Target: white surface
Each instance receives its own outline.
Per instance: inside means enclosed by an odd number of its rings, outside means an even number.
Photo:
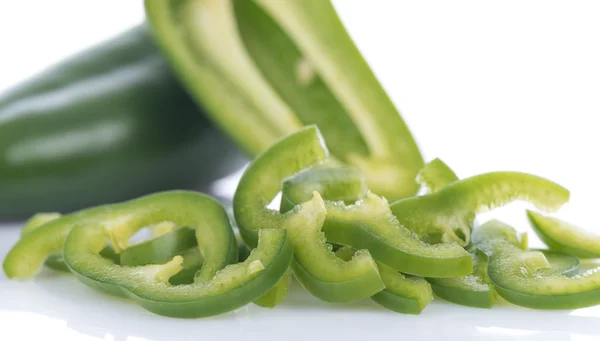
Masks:
[[[491,170],[517,170],[543,175],[571,189],[572,201],[557,215],[590,229],[596,228],[600,170],[596,153],[600,140],[596,123],[600,108],[600,43],[600,1],[432,1],[345,0],[334,2],[350,32],[411,128],[427,158],[441,157],[463,177]],[[571,311],[547,312],[507,306],[484,310],[456,306],[437,300],[419,316],[399,315],[385,310],[368,301],[350,305],[334,306],[319,302],[296,286],[285,302],[273,311],[251,305],[230,314],[202,320],[178,320],[155,316],[128,302],[100,294],[76,282],[73,278],[46,271],[41,277],[29,282],[8,281],[0,274],[0,340],[228,340],[319,340],[422,339],[469,340],[594,340],[600,338],[600,309],[595,307]],[[0,90],[38,71],[44,66],[121,30],[143,18],[142,6],[136,1],[107,0],[95,3],[89,2],[57,0],[49,2],[23,2],[7,1],[0,3]],[[492,217],[500,218],[523,231],[528,230],[520,204],[482,215],[482,220]],[[0,259],[17,239],[17,229],[3,226],[0,230]]]
[[[446,340],[537,340],[544,341],[565,340],[580,341],[597,339],[600,319],[600,307],[557,312],[537,311],[506,305],[497,306],[490,310],[462,307],[437,299],[418,316],[398,314],[384,309],[368,300],[352,304],[337,305],[324,303],[312,297],[295,282],[289,295],[282,304],[272,310],[259,307],[252,304],[233,312],[210,318],[189,320],[167,318],[154,315],[126,300],[112,297],[86,287],[70,275],[46,270],[34,281],[10,281],[0,275],[0,332],[3,340],[96,340],[133,341],[150,340],[154,341],[221,340],[255,340],[259,341],[280,340],[368,340],[376,339],[433,340],[438,338]],[[7,224],[0,229],[0,257],[17,240],[18,228]]]

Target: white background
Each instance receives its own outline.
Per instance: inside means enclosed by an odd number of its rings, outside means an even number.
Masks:
[[[491,170],[525,170],[557,181],[571,190],[572,200],[558,215],[588,229],[597,229],[600,167],[598,163],[598,147],[600,146],[597,121],[600,112],[600,1],[392,1],[392,0],[339,0],[334,2],[350,33],[388,92],[399,108],[420,144],[427,160],[440,156],[463,177]],[[105,0],[104,1],[0,1],[0,91],[79,49],[92,45],[144,19],[141,1]],[[20,318],[2,306],[14,292],[17,297],[29,297],[0,277],[0,334],[22,330],[22,336],[37,336],[35,326],[18,323],[33,317]],[[525,232],[522,205],[513,205],[482,217],[501,217]],[[566,323],[564,316],[514,310],[521,319],[536,321],[536,316],[543,316],[551,325],[554,318],[557,326]],[[40,329],[37,332],[71,330],[62,324],[64,316]],[[492,334],[504,339],[532,334],[511,333],[510,330],[522,330],[527,325],[502,327],[510,331]],[[429,317],[441,324],[434,311],[440,307],[427,308],[416,326],[427,328],[428,309],[434,310]],[[590,328],[596,322],[574,324],[580,334],[600,333]],[[539,334],[546,339],[568,340],[567,334]],[[106,329],[94,337],[113,339],[114,335]],[[583,309],[568,316],[600,315]],[[459,317],[471,313],[461,307],[454,307]],[[474,321],[491,312],[474,311]],[[46,321],[43,313],[31,321]],[[127,327],[119,339],[127,339]],[[495,325],[486,322],[481,323],[491,329]]]

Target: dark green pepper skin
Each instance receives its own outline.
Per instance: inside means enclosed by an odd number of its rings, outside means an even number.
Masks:
[[[154,45],[144,26],[138,26],[113,39],[85,51],[56,65],[0,96],[0,219],[24,217],[40,211],[56,211],[65,212],[99,204],[125,200],[148,193],[167,189],[198,188],[233,171],[242,165],[245,159],[222,133],[211,124],[195,103],[180,86]]]

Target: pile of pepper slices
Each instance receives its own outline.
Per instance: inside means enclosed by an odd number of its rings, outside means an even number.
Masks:
[[[27,278],[35,275],[43,265],[58,270],[70,271],[83,283],[111,294],[130,298],[148,311],[171,317],[205,317],[233,310],[251,302],[266,307],[274,307],[284,299],[293,275],[308,292],[324,301],[340,303],[370,298],[382,306],[401,313],[418,314],[433,300],[433,293],[443,299],[466,306],[490,308],[499,297],[521,306],[544,309],[570,309],[598,304],[600,300],[600,274],[594,269],[581,273],[578,258],[600,258],[599,239],[564,222],[531,211],[527,212],[535,230],[550,250],[528,250],[526,235],[519,235],[513,228],[495,219],[473,229],[476,213],[517,200],[527,200],[540,210],[555,211],[570,199],[568,190],[546,179],[520,172],[493,172],[459,180],[452,170],[439,159],[430,162],[419,173],[417,180],[428,192],[391,203],[369,191],[362,173],[331,159],[317,126],[308,126],[279,140],[255,159],[243,174],[233,199],[233,209],[239,236],[232,226],[232,220],[218,201],[204,194],[186,191],[161,192],[122,203],[98,206],[62,216],[56,213],[39,213],[27,222],[20,239],[4,260],[3,267],[8,278]],[[144,227],[151,227],[155,237],[142,243],[128,245],[130,237]],[[282,196],[279,211],[267,208],[279,192]]]

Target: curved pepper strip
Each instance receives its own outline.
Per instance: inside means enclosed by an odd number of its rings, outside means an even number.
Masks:
[[[26,222],[21,231],[21,237],[33,231],[39,227],[46,223],[57,219],[63,216],[59,213],[55,212],[42,212],[34,215]],[[57,271],[69,272],[69,269],[63,261],[62,252],[60,251],[49,255],[44,264],[50,268]]]
[[[431,286],[433,291],[438,297],[456,304],[480,308],[492,308],[495,296],[493,287],[490,283],[487,277],[487,257],[483,253],[476,250],[472,250],[473,258],[473,273],[465,276],[452,278],[427,278]]]
[[[3,264],[5,272],[9,278],[30,277],[36,273],[48,255],[64,247],[64,258],[71,271],[84,283],[112,294],[130,297],[149,311],[166,316],[181,317],[197,317],[208,316],[235,309],[260,297],[275,285],[289,267],[293,254],[293,248],[286,231],[274,230],[260,230],[258,246],[244,263],[230,264],[237,261],[237,247],[227,214],[217,201],[203,194],[191,192],[175,191],[151,195],[119,204],[101,206],[81,211],[43,225],[24,237],[8,254]],[[204,265],[197,275],[193,284],[172,286],[167,281],[181,270],[184,257],[176,256],[166,264],[131,267],[121,267],[98,255],[105,246],[107,237],[119,248],[125,248],[129,237],[139,229],[160,221],[169,221],[178,226],[190,226],[195,229],[197,242],[204,258]]]
[[[280,191],[282,180],[327,159],[328,153],[317,126],[309,126],[281,139],[260,155],[251,163],[242,176],[233,199],[234,213],[242,237],[248,245],[254,244],[256,232],[262,228],[287,229],[293,242],[295,251],[292,267],[295,276],[307,290],[320,299],[331,302],[347,302],[367,298],[380,291],[384,288],[375,263],[367,250],[361,251],[348,263],[336,257],[321,231],[327,212],[324,203],[316,190],[309,201],[283,215],[266,207]]]
[[[34,276],[40,269],[42,263],[54,270],[66,272],[70,271],[63,258],[63,247],[64,241],[74,222],[81,218],[83,211],[62,216],[58,213],[39,213],[31,217],[26,223],[21,233],[21,238],[17,243],[9,252],[5,258],[3,264],[4,271],[8,278],[26,278]],[[119,262],[119,256],[111,247],[107,246],[100,252],[101,256],[116,264]],[[106,210],[111,206],[107,205],[98,207],[84,211],[88,212]],[[31,250],[37,250],[34,254]],[[22,261],[22,259],[27,260],[27,262]]]
[[[386,200],[368,192],[364,186],[364,179],[359,171],[346,168],[329,167],[309,169],[285,181],[283,186],[281,207],[283,211],[310,198],[310,190],[319,190],[326,199],[337,200],[341,198],[363,198],[348,206],[339,201],[325,201],[327,216],[322,229],[328,242],[350,246],[356,249],[368,249],[376,260],[398,271],[416,276],[437,277],[454,277],[468,274],[472,271],[470,254],[457,244],[445,244],[429,245],[421,241],[411,232],[401,225],[392,213]],[[338,184],[334,179],[340,179]]]
[[[586,231],[579,227],[564,221],[557,218],[545,216],[527,209],[527,215],[534,230],[543,242],[551,249],[565,252],[572,255],[582,258],[600,258],[600,236],[596,234]]]
[[[426,189],[426,193],[434,193],[451,183],[460,180],[454,172],[449,166],[440,159],[436,158],[425,165],[418,174],[416,181]],[[422,240],[434,243],[454,241],[460,245],[465,246],[469,244],[471,228],[474,222],[474,216],[473,221],[460,225],[455,229],[437,230],[438,226],[433,225],[425,226],[421,226],[414,231]]]
[[[237,243],[226,212],[215,199],[199,193],[178,191],[161,193],[144,197],[117,205],[107,214],[95,217],[95,221],[88,225],[77,224],[69,234],[64,245],[64,257],[72,272],[84,283],[112,294],[125,295],[146,309],[160,315],[175,317],[205,317],[236,309],[260,297],[275,285],[284,274],[291,263],[293,248],[285,230],[261,230],[257,247],[244,262],[235,264],[237,260]],[[204,257],[204,262],[193,283],[173,286],[168,283],[169,278],[178,273],[182,268],[183,257],[176,256],[166,264],[126,267],[110,264],[97,255],[103,246],[106,236],[117,245],[122,245],[138,230],[158,221],[169,221],[178,226],[190,226],[195,230],[198,246]]]
[[[516,231],[509,226],[498,221],[490,221],[473,231],[473,244],[488,255],[488,274],[498,293],[505,299],[514,304],[537,309],[572,309],[590,306],[600,303],[600,273],[597,268],[589,270],[580,275],[569,277],[562,274],[558,271],[550,271],[546,270],[549,266],[547,259],[538,251],[523,251],[508,240],[506,231],[516,236]]]
[[[540,209],[547,211],[555,211],[569,200],[569,191],[560,185],[540,177],[520,172],[491,172],[452,182],[435,193],[400,200],[391,204],[390,208],[401,224],[417,234],[421,239],[432,242],[463,242],[460,238],[456,240],[454,231],[465,230],[470,230],[476,214],[501,206],[516,200],[525,200],[530,202]],[[441,230],[441,239],[439,234]]]
[[[387,288],[371,297],[373,301],[386,308],[397,312],[409,314],[418,314],[433,300],[433,296],[430,284],[422,278],[416,277],[407,277],[394,269],[378,262],[377,264],[382,278]],[[336,251],[336,256],[345,260],[350,260],[357,251],[350,247],[344,246]]]

